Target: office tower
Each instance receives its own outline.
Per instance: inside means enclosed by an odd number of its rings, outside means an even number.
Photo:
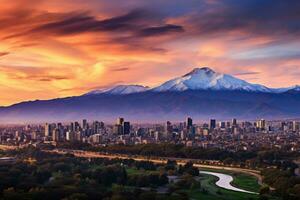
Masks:
[[[99,122],[99,126],[101,129],[105,128],[105,126],[104,122],[100,121],[102,122]]]
[[[87,126],[87,121],[88,120],[84,119],[83,118],[82,127],[85,131],[88,127],[87,128],[88,124]]]
[[[230,128],[231,126],[231,122],[227,121],[225,125],[226,125],[226,128]]]
[[[124,118],[121,118],[121,117],[117,119],[117,125],[122,125],[124,121]]]
[[[295,121],[293,121],[292,126],[292,130],[293,132],[297,132],[299,129],[299,122]]]
[[[192,126],[188,129],[188,133],[187,131],[189,139],[194,139],[195,135],[195,128],[196,127]]]
[[[281,122],[281,130],[284,130],[285,125],[286,127],[286,122]]]
[[[172,133],[173,129],[172,125],[170,121],[167,121],[166,126],[166,132],[170,133],[171,131]]]
[[[55,128],[52,133],[52,140],[55,141],[59,141],[60,139],[60,132],[58,128]]]
[[[122,124],[123,128],[123,134],[130,134],[130,122],[123,122],[123,126]]]
[[[48,137],[52,135],[51,132],[51,128],[50,124],[46,123],[45,126],[45,136]]]
[[[70,131],[75,131],[75,126],[73,122],[71,122],[70,127]]]
[[[161,133],[159,131],[155,131],[154,136],[154,137],[156,141],[160,141],[161,139]]]
[[[69,141],[73,141],[77,138],[75,138],[76,136],[75,132],[71,131],[67,131],[69,132],[66,132],[66,140]]]
[[[193,125],[192,118],[188,117],[186,121],[186,125],[188,130],[190,130],[191,129]]]
[[[100,129],[100,125],[98,121],[94,121],[92,124],[92,128],[91,126],[92,130],[93,135],[94,134],[98,133],[99,129]]]
[[[226,127],[226,122],[219,122],[219,126],[221,129],[225,129]]]
[[[264,119],[262,119],[257,122],[257,127],[261,130],[265,130],[266,128],[266,123]]]
[[[57,128],[59,129],[63,128],[62,123],[57,123]]]
[[[215,119],[211,119],[210,121],[209,128],[212,130],[216,128],[216,120]]]
[[[237,121],[234,117],[232,120],[232,126],[236,127],[237,125]]]
[[[80,131],[81,128],[79,123],[77,122],[76,121],[74,127],[75,125],[74,129],[75,127],[75,131]]]

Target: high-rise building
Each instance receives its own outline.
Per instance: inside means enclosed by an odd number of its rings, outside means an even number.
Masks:
[[[80,124],[77,122],[76,121],[74,125],[75,131],[80,131],[81,129]]]
[[[84,130],[88,129],[88,126],[87,121],[88,120],[84,119],[83,118],[82,127]]]
[[[237,126],[237,119],[233,118],[232,121],[232,126],[235,127]]]
[[[188,130],[190,130],[192,128],[193,124],[192,118],[188,117],[186,121],[186,125]]]
[[[225,129],[226,127],[226,122],[222,121],[220,123],[219,121],[219,126],[221,129]]]
[[[167,120],[166,127],[167,132],[172,132],[173,128],[171,123],[172,122],[168,121]]]
[[[122,125],[124,121],[124,118],[121,118],[121,117],[117,119],[117,125]]]
[[[67,131],[66,134],[66,140],[69,141],[74,141],[76,138],[76,133],[72,131]]]
[[[130,122],[123,122],[122,126],[123,130],[123,134],[130,134]]]
[[[167,121],[165,131],[166,135],[164,136],[168,137],[172,134],[173,130],[173,127],[170,121]]]
[[[58,128],[55,128],[52,133],[52,140],[55,141],[59,141],[60,139],[60,132]]]
[[[257,124],[257,128],[259,128],[261,130],[266,130],[266,121],[263,119],[262,119],[258,121]]]
[[[75,126],[73,122],[71,122],[70,127],[70,131],[75,131]]]
[[[293,132],[297,132],[299,129],[299,122],[295,121],[293,121],[292,126],[292,128]]]
[[[46,123],[45,126],[45,136],[48,137],[52,135],[51,132],[51,128],[50,124]]]
[[[209,128],[212,130],[216,128],[216,120],[215,119],[211,119],[210,121]]]

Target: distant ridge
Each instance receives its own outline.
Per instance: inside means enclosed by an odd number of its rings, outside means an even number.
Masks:
[[[49,100],[42,100],[23,102],[10,106],[4,107],[0,107],[0,122],[5,123],[60,121],[67,121],[85,118],[90,119],[109,120],[111,121],[120,116],[126,117],[129,120],[139,121],[143,122],[169,120],[179,120],[188,116],[200,119],[207,119],[211,117],[222,119],[234,118],[246,119],[265,118],[269,119],[290,118],[299,118],[300,114],[300,86],[294,86],[286,88],[270,88],[257,84],[253,84],[226,74],[219,73],[207,67],[196,68],[184,75],[170,80],[154,88],[138,85],[119,85],[101,90],[94,90],[83,95]]]

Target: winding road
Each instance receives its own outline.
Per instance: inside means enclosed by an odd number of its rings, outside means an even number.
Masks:
[[[229,175],[221,173],[212,172],[206,171],[200,171],[200,174],[204,174],[211,175],[218,177],[219,180],[216,183],[216,185],[220,187],[225,189],[234,191],[239,192],[247,193],[252,194],[259,194],[257,193],[241,189],[238,188],[231,185],[232,180],[233,182],[233,177]]]

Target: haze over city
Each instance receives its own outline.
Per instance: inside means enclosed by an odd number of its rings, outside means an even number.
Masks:
[[[207,66],[218,72],[232,75],[252,83],[262,84],[268,87],[285,87],[300,84],[299,51],[299,10],[300,2],[296,1],[249,0],[243,1],[230,0],[226,1],[210,0],[141,1],[137,0],[124,1],[120,0],[105,1],[101,0],[50,0],[32,0],[28,1],[20,0],[13,1],[2,0],[0,7],[0,36],[1,40],[0,49],[0,91],[2,95],[0,101],[0,105],[9,105],[26,100],[43,99],[80,95],[96,89],[101,89],[122,84],[139,84],[152,87],[158,86],[165,81],[191,71],[194,67]]]

